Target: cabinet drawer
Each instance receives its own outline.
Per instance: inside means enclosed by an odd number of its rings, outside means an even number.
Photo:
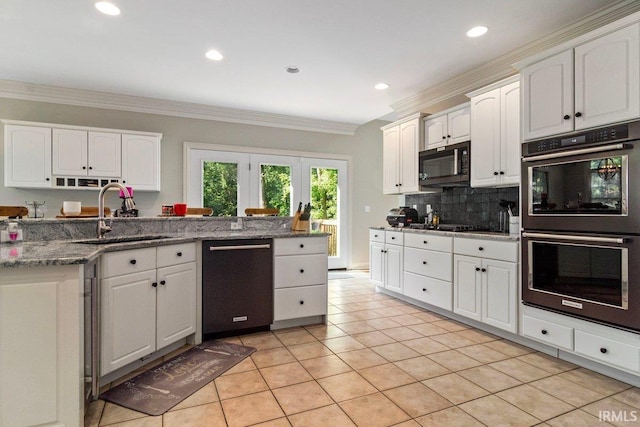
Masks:
[[[525,315],[523,315],[523,323],[522,327],[523,335],[547,343],[551,345],[569,350],[573,350],[573,329],[568,327],[556,324],[548,321],[535,318]]]
[[[452,252],[453,246],[453,238],[448,236],[440,236],[424,233],[406,233],[404,240],[405,247],[409,247],[421,249],[425,249],[446,252]]]
[[[370,229],[369,232],[369,238],[370,242],[375,242],[384,243],[385,239],[385,231],[381,230],[376,230]]]
[[[307,317],[327,314],[327,285],[317,285],[315,286],[298,287],[282,289],[276,289],[274,292],[274,321]]]
[[[403,232],[395,231],[385,231],[385,243],[390,244],[399,245],[403,245],[404,239],[404,234]]]
[[[458,254],[481,257],[513,262],[518,262],[518,242],[513,242],[462,238],[454,237],[454,253]]]
[[[325,284],[327,283],[328,269],[328,259],[327,255],[303,255],[299,256],[274,257],[274,288],[280,288]]]
[[[158,268],[180,264],[190,262],[194,262],[196,258],[196,247],[195,243],[183,243],[185,244],[180,244],[165,246],[161,246],[157,247],[157,266]]]
[[[118,276],[157,268],[156,267],[156,247],[146,248],[107,253],[102,258],[102,272],[101,277],[105,278]]]
[[[293,255],[316,254],[326,254],[328,250],[327,237],[301,237],[299,238],[284,238],[274,239],[273,243],[274,245],[274,255]]]
[[[604,363],[636,372],[640,371],[640,348],[631,345],[578,330],[575,330],[575,349],[576,353],[583,355],[592,359],[598,360]]]
[[[404,270],[409,272],[447,281],[452,281],[452,254],[443,252],[410,248],[405,246],[404,253]]]
[[[415,274],[408,272],[404,272],[404,295],[429,304],[440,307],[447,310],[452,310],[453,296],[453,287],[451,281],[444,281]]]

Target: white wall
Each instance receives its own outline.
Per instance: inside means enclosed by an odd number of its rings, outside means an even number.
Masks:
[[[0,98],[0,119],[6,119],[153,132],[162,132],[162,192],[135,192],[135,199],[142,216],[154,216],[160,213],[162,204],[182,201],[183,177],[182,150],[184,141],[313,152],[351,155],[353,159],[350,192],[350,223],[349,227],[350,247],[350,267],[355,268],[366,268],[368,264],[368,226],[373,225],[384,225],[386,212],[399,204],[398,196],[382,196],[382,133],[379,128],[388,122],[374,121],[361,126],[354,136],[349,136],[194,119],[38,102]],[[47,217],[54,218],[65,200],[78,200],[87,206],[97,206],[97,191],[75,190],[30,190],[4,187],[4,161],[0,161],[0,205],[24,205],[26,201],[45,201],[48,208]],[[106,204],[113,209],[119,208],[120,199],[109,196]],[[0,154],[4,159],[4,139],[2,131],[0,135]],[[370,206],[370,213],[364,213],[364,206]]]

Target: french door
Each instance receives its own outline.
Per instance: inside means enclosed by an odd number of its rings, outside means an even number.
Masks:
[[[311,217],[311,226],[313,230],[328,233],[329,269],[347,268],[348,263],[347,192],[348,164],[346,160],[340,160],[294,156],[191,149],[189,153],[187,196],[187,203],[191,206],[213,207],[214,215],[227,216],[243,216],[245,208],[266,207],[279,209],[279,216],[293,216],[299,204],[311,203],[313,207]]]

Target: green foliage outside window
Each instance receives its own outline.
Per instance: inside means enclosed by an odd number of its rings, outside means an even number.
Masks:
[[[264,164],[261,167],[261,187],[263,208],[279,208],[279,216],[291,216],[291,168],[288,166],[283,166]]]
[[[316,168],[311,168],[311,203],[313,207],[312,213],[312,217],[316,219],[337,219],[338,209],[338,169]]]
[[[205,161],[203,164],[203,207],[209,207],[213,208],[213,215],[218,216],[237,216],[237,202],[238,190],[237,186],[238,168],[237,163],[225,163],[221,162]]]

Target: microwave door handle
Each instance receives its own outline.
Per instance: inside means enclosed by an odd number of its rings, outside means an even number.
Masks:
[[[534,156],[528,157],[522,157],[522,162],[532,162],[540,160],[554,159],[577,155],[619,150],[630,149],[633,147],[628,144],[621,143],[617,144],[596,147],[572,150],[555,153]]]
[[[453,174],[454,176],[458,175],[458,148],[457,148],[453,150],[454,154],[454,169]]]
[[[611,238],[607,237],[587,236],[574,235],[554,234],[547,233],[527,232],[523,232],[521,237],[530,238],[550,239],[559,240],[559,239],[580,242],[607,243],[621,244],[628,243],[630,239],[626,238]]]

